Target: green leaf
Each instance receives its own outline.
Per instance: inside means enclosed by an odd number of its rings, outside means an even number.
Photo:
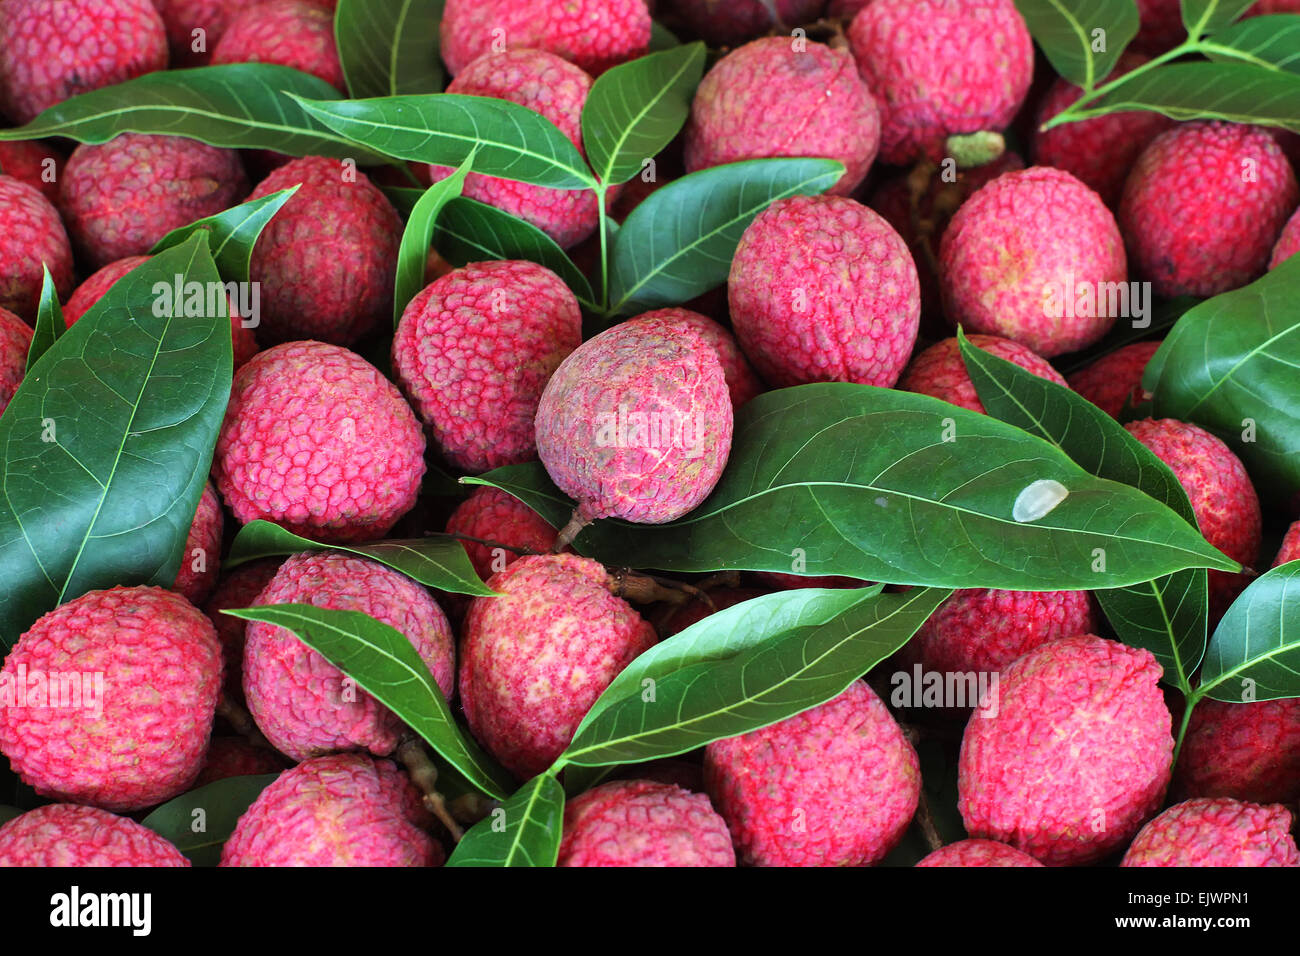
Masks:
[[[1256,0],[1182,0],[1181,5],[1182,20],[1191,39],[1198,39],[1208,34],[1213,34],[1227,26],[1240,17]]]
[[[1139,25],[1138,10],[1133,0],[1016,0],[1016,7],[1024,18],[1030,32],[1056,71],[1076,86],[1091,89],[1101,82],[1112,70],[1124,49],[1137,33]],[[1104,52],[1096,52],[1093,47],[1099,36],[1104,37]]]
[[[468,781],[492,798],[503,799],[509,793],[514,781],[458,726],[438,685],[409,639],[395,628],[358,611],[328,609],[307,604],[281,604],[223,611],[243,620],[260,621],[285,628],[332,663],[407,724]]]
[[[1300,75],[1278,71],[1266,66],[1221,62],[1188,62],[1159,66],[1129,77],[1112,91],[1095,101],[1079,114],[1079,118],[1132,110],[1152,110],[1180,121],[1207,119],[1281,127],[1300,132]]]
[[[66,330],[66,324],[53,280],[47,266],[43,265],[43,280],[34,332],[29,348],[26,364],[26,371],[30,372],[37,362],[54,344]]]
[[[410,213],[400,245],[396,274],[394,304],[394,328],[398,324],[406,307],[424,286],[430,247],[436,221],[447,203],[460,195],[474,159],[473,151],[454,173],[426,189]]]
[[[666,525],[635,525],[602,519],[585,529],[574,542],[579,552],[619,565],[688,573],[743,569],[790,572],[794,557],[805,559],[807,575],[843,575],[863,580],[951,588],[980,587],[1036,591],[1127,586],[1195,566],[1237,571],[1239,566],[1205,542],[1177,513],[1131,487],[1088,474],[1053,445],[997,420],[923,395],[863,385],[824,383],[767,392],[738,411],[728,468],[711,496],[692,514]],[[553,523],[566,523],[573,504],[556,490],[539,464],[501,468],[465,482],[495,485],[521,499]],[[1055,481],[1070,494],[1043,518],[1023,509],[1016,521],[1016,503],[1035,483]]]
[[[600,181],[608,185],[626,182],[641,170],[644,161],[657,156],[680,131],[689,115],[693,94],[702,77],[706,55],[705,45],[699,42],[648,55],[608,70],[595,81],[582,112],[583,140],[591,166]]]
[[[447,592],[483,596],[495,596],[478,577],[461,542],[451,536],[438,534],[416,539],[395,539],[360,545],[324,544],[294,534],[270,522],[258,519],[242,527],[232,543],[226,566],[232,568],[249,561],[313,551],[336,551],[354,554],[379,562],[410,577],[423,585]]]
[[[226,778],[180,795],[155,809],[141,821],[143,825],[174,844],[195,866],[214,867],[219,863],[223,845],[232,833],[239,819],[265,788],[279,778],[277,773]]]
[[[474,168],[477,173],[554,188],[567,189],[593,188],[596,184],[580,153],[570,140],[544,116],[518,104],[497,98],[456,94],[437,94],[342,101],[294,97],[307,113],[337,133],[374,151],[403,160],[458,167],[479,146]]]
[[[1300,561],[1292,561],[1271,570],[1251,583],[1227,611],[1210,641],[1197,693],[1222,701],[1265,700],[1300,697]]]
[[[770,725],[830,700],[907,642],[952,591],[926,588],[885,595],[874,589],[849,591],[825,608],[830,614],[819,622],[815,616],[756,636],[752,645],[724,658],[694,660],[690,646],[695,632],[712,623],[713,643],[718,644],[717,628],[760,623],[727,609],[686,629],[665,644],[685,638],[688,649],[680,666],[673,668],[663,659],[627,694],[628,688],[581,726],[559,762],[586,765],[638,762],[684,753],[720,739],[739,735]],[[857,601],[846,608],[834,607],[856,597]]]
[[[208,232],[213,257],[220,275],[230,282],[245,283],[250,281],[249,273],[252,251],[263,229],[300,187],[294,186],[236,206],[210,217],[203,218],[169,233],[157,242],[150,251],[150,256],[183,243],[198,231]]]
[[[527,782],[499,807],[465,833],[446,864],[450,867],[550,867],[556,864],[562,832],[565,797],[563,789],[552,775],[544,773]]]
[[[655,191],[633,210],[617,234],[611,258],[612,312],[628,314],[684,302],[725,282],[737,244],[750,221],[774,201],[792,196],[821,194],[842,176],[843,165],[828,159],[763,159],[719,166],[689,174]]]
[[[650,45],[648,49],[651,53],[664,51],[680,45],[680,39],[660,23],[652,20]]]
[[[445,0],[339,0],[335,16],[334,29],[339,58],[351,97],[359,98],[406,94],[437,93],[442,86],[442,73],[438,53],[438,34]]]
[[[1201,43],[1201,50],[1213,60],[1241,60],[1294,73],[1300,72],[1300,17],[1293,14],[1254,17],[1241,21],[1214,35],[1212,39]]]
[[[1211,299],[1185,313],[1148,366],[1143,386],[1154,394],[1153,416],[1196,423],[1219,436],[1242,458],[1262,492],[1284,501],[1300,490],[1300,407],[1297,403],[1297,371],[1300,367],[1300,314],[1294,306],[1300,291],[1300,257],[1292,257],[1252,284]]]
[[[209,291],[221,284],[203,234],[164,252],[122,278],[89,312],[55,342],[23,381],[0,420],[0,602],[0,639],[11,642],[43,613],[90,590],[134,583],[171,587],[179,570],[183,548],[205,483],[231,387],[232,349],[224,292],[206,297],[210,315],[184,315],[186,302],[170,293],[178,282],[201,282]]]
[[[187,136],[218,147],[269,149],[292,155],[317,155],[355,159],[362,164],[384,162],[383,156],[364,151],[354,143],[335,134],[303,112],[292,96],[324,100],[340,96],[332,86],[315,76],[283,66],[260,63],[244,63],[151,73],[123,83],[76,96],[46,110],[26,126],[0,132],[0,141],[62,136],[84,143],[104,143],[124,132]]]

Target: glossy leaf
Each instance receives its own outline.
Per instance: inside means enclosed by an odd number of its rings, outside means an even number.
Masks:
[[[450,867],[551,867],[556,863],[561,838],[565,797],[563,789],[552,775],[545,773],[531,779],[500,806],[466,832],[446,864]]]
[[[335,16],[334,30],[339,59],[351,97],[358,98],[438,92],[443,81],[438,52],[438,34],[445,0],[339,0]]]
[[[1210,641],[1198,692],[1218,700],[1237,703],[1245,699],[1267,700],[1300,696],[1300,561],[1293,561],[1271,570],[1251,583],[1227,611]]]
[[[1080,116],[1136,110],[1153,110],[1179,121],[1210,119],[1281,127],[1300,132],[1300,75],[1278,71],[1269,66],[1222,62],[1187,62],[1158,66],[1133,77],[1089,105]]]
[[[1300,72],[1300,17],[1293,14],[1279,14],[1245,19],[1216,34],[1201,45],[1205,54],[1215,60],[1243,60],[1295,73]]]
[[[66,330],[66,324],[53,279],[47,266],[43,265],[43,278],[36,321],[26,363],[26,370],[30,371]]]
[[[233,832],[238,820],[264,789],[278,778],[279,774],[262,774],[226,778],[185,793],[161,805],[148,814],[140,823],[176,846],[196,867],[215,867],[219,864],[223,845]]]
[[[1255,0],[1181,0],[1181,9],[1183,24],[1187,29],[1189,37],[1197,39],[1208,34],[1213,34],[1232,23],[1254,4]]]
[[[1022,15],[1033,37],[1057,72],[1076,85],[1087,88],[1094,88],[1110,73],[1123,50],[1136,34],[1139,26],[1138,10],[1132,0],[1016,0],[1016,6]],[[1099,32],[1104,41],[1104,50],[1099,53],[1096,49]]]
[[[427,188],[410,213],[400,245],[395,284],[394,309],[394,328],[399,321],[406,307],[424,286],[431,242],[436,221],[447,203],[460,195],[467,175],[472,167],[474,152],[452,175]]]
[[[262,231],[276,214],[301,187],[296,185],[288,189],[278,191],[261,198],[244,203],[210,217],[204,218],[169,233],[157,242],[150,251],[151,256],[182,243],[201,230],[209,234],[209,243],[219,274],[229,282],[246,283],[250,281],[250,266],[252,251]]]

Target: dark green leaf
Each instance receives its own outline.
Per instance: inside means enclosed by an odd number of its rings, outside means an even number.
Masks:
[[[26,370],[30,371],[66,330],[66,324],[53,280],[48,267],[43,265],[43,282],[39,300],[37,317],[26,363]]]
[[[1207,119],[1281,127],[1300,132],[1300,75],[1278,71],[1268,66],[1222,62],[1189,62],[1158,66],[1129,79],[1112,91],[1090,104],[1080,116],[1137,110],[1153,110],[1180,121]]]
[[[151,255],[183,243],[200,230],[208,233],[213,257],[220,275],[229,282],[246,283],[250,281],[249,273],[252,251],[263,229],[300,187],[297,185],[239,205],[170,232],[155,244],[150,251]]]
[[[1213,60],[1242,60],[1291,72],[1300,72],[1300,16],[1286,14],[1256,17],[1243,20],[1220,32],[1201,44],[1202,51]]]
[[[669,30],[657,21],[652,21],[651,38],[648,51],[652,53],[667,50],[680,45],[681,41]]]
[[[549,867],[555,865],[561,840],[565,797],[564,790],[548,772],[530,780],[501,805],[466,833],[447,862],[449,867]]]
[[[466,178],[473,164],[474,152],[465,161],[453,174],[429,187],[411,210],[400,245],[396,276],[394,303],[394,328],[398,324],[406,307],[424,286],[431,242],[436,221],[447,203],[460,195]]]
[[[1254,581],[1229,608],[1211,639],[1202,671],[1198,694],[1229,702],[1300,697],[1300,561],[1293,561],[1271,570]]]
[[[339,0],[334,23],[338,55],[351,96],[357,98],[438,92],[443,81],[438,52],[438,34],[445,0]]]
[[[239,819],[265,788],[277,779],[277,773],[226,778],[183,794],[158,807],[142,820],[142,824],[175,845],[195,866],[214,867],[219,863],[223,845],[233,831]]]
[[[1016,4],[1032,35],[1056,71],[1075,85],[1091,89],[1102,81],[1111,71],[1124,49],[1136,34],[1139,26],[1138,9],[1132,0],[1016,0]],[[1098,45],[1105,47],[1099,52],[1095,49]]]
[[[1181,0],[1181,10],[1183,23],[1192,39],[1198,39],[1208,34],[1213,34],[1232,23],[1253,4],[1256,0]]]

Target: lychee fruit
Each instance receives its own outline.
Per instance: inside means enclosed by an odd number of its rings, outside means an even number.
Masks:
[[[1140,29],[1133,41],[1134,48],[1153,55],[1165,52],[1187,38],[1188,32],[1181,17],[1181,0],[1136,0],[1140,18]]]
[[[6,174],[39,190],[52,204],[57,202],[60,177],[66,158],[52,149],[42,141],[0,142],[0,173]]]
[[[1142,379],[1147,365],[1162,343],[1158,341],[1130,344],[1102,357],[1067,378],[1067,382],[1076,392],[1114,418],[1118,418],[1127,404],[1134,407],[1148,397],[1142,385]]]
[[[176,68],[204,66],[210,62],[212,54],[231,21],[236,15],[257,4],[263,0],[153,0],[165,26],[169,44],[171,65]]]
[[[680,323],[697,331],[713,346],[722,366],[733,408],[736,410],[766,389],[745,356],[731,332],[709,317],[686,308],[667,308],[642,314],[641,318],[663,320]]]
[[[1300,797],[1300,698],[1232,703],[1206,699],[1194,706],[1174,775],[1174,794],[1183,797],[1227,797],[1259,803],[1290,803]]]
[[[214,625],[222,649],[224,668],[224,681],[223,692],[240,702],[244,700],[242,681],[242,665],[246,636],[246,620],[222,613],[225,609],[240,609],[253,606],[257,598],[273,578],[281,563],[278,559],[265,559],[240,565],[219,581],[215,590],[203,609]]]
[[[473,599],[462,634],[459,692],[471,733],[509,770],[523,779],[549,767],[570,742],[576,728],[598,696],[626,665],[656,642],[654,630],[627,602],[611,593],[611,576],[599,562],[567,554],[522,557],[488,580],[488,586],[500,596]]]
[[[452,75],[458,74],[482,54],[503,49],[531,48],[551,52],[595,75],[612,66],[645,55],[651,40],[651,17],[645,0],[571,0],[559,4],[544,0],[447,0],[441,24],[441,55]]]
[[[881,116],[881,159],[894,165],[906,165],[923,156],[937,162],[945,156],[945,142],[951,135],[1001,130],[1009,124],[1023,102],[1032,81],[1034,52],[1030,33],[1012,0],[874,0],[855,16],[847,33],[859,70],[878,103]]]
[[[967,839],[950,844],[932,852],[915,865],[919,867],[1040,867],[1044,866],[1032,857],[1006,844],[984,839]]]
[[[320,4],[301,0],[265,0],[233,14],[212,50],[211,61],[213,65],[253,62],[276,64],[296,69],[316,76],[342,92],[346,92],[346,84],[336,45],[333,12]]]
[[[705,795],[689,792],[677,786],[644,780],[625,780],[602,784],[574,798],[565,808],[563,834],[557,865],[563,867],[735,867],[735,856],[726,822],[714,811]]]
[[[996,710],[977,710],[966,726],[959,757],[958,806],[970,836],[1003,841],[1048,865],[1077,865],[1095,862],[1126,843],[1160,805],[1169,781],[1173,746],[1170,715],[1158,684],[1162,669],[1150,652],[1086,634],[1048,642],[1016,660],[1001,676]]]
[[[0,307],[9,310],[30,324],[35,321],[43,279],[43,265],[48,268],[60,298],[70,294],[74,280],[73,256],[67,233],[56,209],[39,190],[9,176],[0,175]]]
[[[955,337],[943,340],[919,353],[905,371],[898,384],[899,389],[927,395],[969,410],[984,413],[985,409],[971,380],[961,355],[959,342]],[[1039,377],[1063,386],[1067,384],[1065,379],[1044,359],[1024,345],[998,336],[973,334],[966,337],[972,345],[1006,361],[1011,362]]]
[[[424,829],[433,822],[411,780],[394,763],[359,754],[336,754],[307,760],[281,774],[277,780],[264,789],[239,820],[223,848],[220,866],[275,866],[424,867],[441,865],[446,854]]]
[[[542,554],[549,552],[557,534],[556,529],[520,500],[494,487],[480,486],[454,510],[446,525],[446,533],[480,540],[461,540],[477,573],[484,581],[497,571],[502,571],[521,556],[521,551],[510,550],[511,547]],[[496,546],[485,544],[480,541],[495,542]]]
[[[28,123],[44,110],[79,94],[120,83],[168,66],[167,38],[161,18],[150,0],[7,0],[0,4],[0,111],[19,124]]]
[[[94,807],[64,803],[57,803],[39,807],[11,819],[0,828],[0,867],[187,867],[192,864],[172,843],[135,821]]]
[[[270,743],[295,761],[342,750],[367,750],[379,757],[393,753],[405,724],[399,718],[320,654],[282,627],[253,620],[247,626],[243,665],[243,685],[249,711]],[[362,612],[404,634],[449,700],[454,689],[455,651],[450,627],[440,607],[423,587],[401,573],[366,559],[333,552],[299,554],[286,559],[254,605],[304,604],[327,609]]]
[[[251,256],[250,276],[261,288],[259,336],[269,343],[308,337],[346,346],[391,321],[396,265],[403,225],[391,203],[364,175],[338,160],[321,157],[306,157],[291,161],[270,174],[251,193],[250,201],[301,184],[301,188],[281,209],[261,233]]]
[[[765,380],[778,387],[825,381],[839,381],[888,387],[894,385],[906,364],[918,334],[921,293],[916,269],[903,238],[878,214],[851,199],[840,197],[794,197],[776,201],[752,221],[742,236],[731,265],[727,288],[731,317],[739,344]]]
[[[381,539],[416,502],[424,470],[424,437],[418,421],[394,385],[358,355],[337,346],[308,341],[286,343],[257,354],[236,373],[214,460],[214,478],[222,498],[240,523],[265,518],[295,533],[331,543]]]
[[[816,20],[824,4],[822,0],[712,0],[671,0],[669,7],[692,32],[713,46],[733,46],[763,35],[775,27],[788,33],[789,29]]]
[[[758,39],[729,53],[711,69],[697,88],[685,134],[685,164],[688,172],[746,160],[782,157],[810,157],[836,159],[845,165],[845,173],[829,192],[848,196],[864,179],[876,156],[879,140],[880,119],[875,101],[858,75],[849,52],[789,36]]]
[[[1155,293],[1167,297],[1183,295],[1210,297],[1246,284],[1264,272],[1281,229],[1300,199],[1296,177],[1284,153],[1266,130],[1246,125],[1216,122],[1182,123],[1155,138],[1142,152],[1126,180],[1119,209],[1119,221],[1138,275],[1152,283]]]
[[[598,518],[614,517],[640,523],[661,524],[688,514],[707,497],[721,476],[730,450],[734,416],[723,370],[714,347],[699,333],[674,321],[642,317],[617,324],[584,343],[561,363],[543,392],[536,419],[536,443],[539,457],[556,486],[578,502],[574,528]]]
[[[193,785],[195,789],[220,780],[234,777],[278,773],[286,769],[287,761],[279,754],[265,747],[256,746],[243,737],[222,737],[211,740],[203,767]]]
[[[1120,315],[1133,306],[1128,301],[1128,277],[1124,243],[1113,215],[1095,192],[1068,173],[1048,166],[1005,173],[975,192],[955,214],[941,240],[939,258],[943,303],[948,320],[970,331],[1000,335],[1018,341],[1047,358],[1085,348],[1102,338]]]
[[[1271,567],[1276,567],[1292,561],[1300,560],[1300,520],[1291,525],[1284,537],[1283,542]]]
[[[1300,853],[1290,833],[1292,813],[1280,804],[1261,805],[1226,798],[1189,800],[1169,808],[1144,826],[1130,845],[1120,865],[1126,867],[1300,867]]]
[[[834,575],[812,576],[783,572],[757,571],[752,574],[759,583],[776,590],[787,590],[813,588],[856,588],[865,586],[867,582],[849,577]]]
[[[534,422],[544,388],[557,367],[582,341],[582,316],[577,300],[561,279],[547,268],[529,261],[497,261],[469,264],[434,281],[413,299],[401,317],[392,345],[392,366],[397,380],[430,430],[434,444],[451,465],[465,472],[477,473],[505,465],[523,463],[537,458]]]
[[[729,826],[741,863],[762,866],[869,866],[884,857],[902,837],[918,806],[921,781],[917,756],[881,699],[860,679],[830,701],[762,729],[709,744],[705,751],[705,782],[710,796]]]
[[[205,603],[215,587],[219,570],[224,521],[220,502],[210,480],[204,486],[183,550],[181,564],[173,589],[197,606]]]
[[[1272,251],[1268,269],[1275,269],[1279,264],[1300,251],[1300,209],[1298,209],[1285,224]]]
[[[88,592],[43,615],[20,639],[3,663],[3,679],[16,698],[0,710],[0,748],[20,776],[42,796],[119,811],[136,810],[158,804],[186,790],[198,774],[206,752],[221,682],[221,652],[212,626],[206,617],[180,595],[154,587],[122,587]]]
[[[17,390],[24,376],[33,333],[31,327],[13,313],[0,307],[0,415],[4,412]]]

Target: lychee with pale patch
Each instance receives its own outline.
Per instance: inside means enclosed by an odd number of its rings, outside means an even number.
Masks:
[[[55,803],[36,808],[11,819],[0,828],[0,867],[189,867],[191,863],[174,845],[153,831],[130,819],[94,807],[65,803]]]
[[[1280,804],[1262,805],[1224,798],[1190,800],[1173,806],[1149,822],[1136,836],[1120,864],[1125,867],[1300,867],[1300,854],[1291,833],[1292,812]]]

